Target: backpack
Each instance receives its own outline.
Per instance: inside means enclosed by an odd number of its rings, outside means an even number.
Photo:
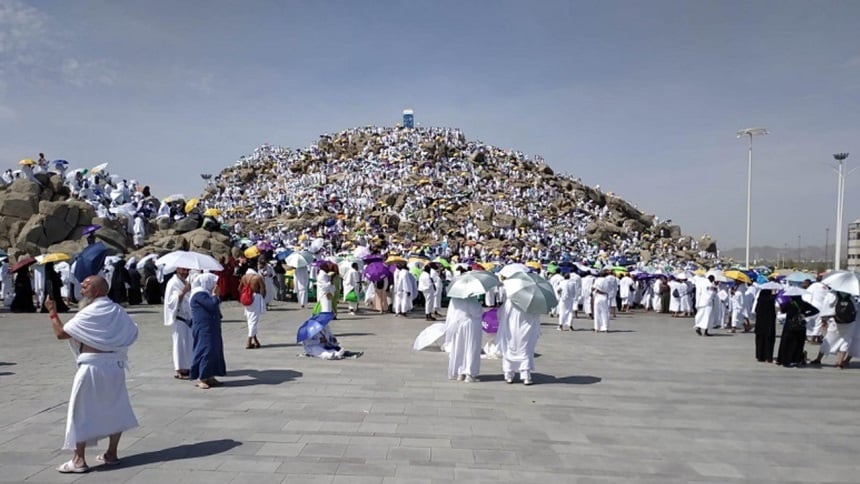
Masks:
[[[672,293],[672,296],[676,298],[679,298],[680,296],[680,294],[677,288],[675,288]]]
[[[837,299],[834,317],[837,323],[844,324],[853,323],[856,318],[856,311],[854,303],[850,295],[842,293],[837,293]]]
[[[253,304],[254,298],[254,294],[252,290],[249,285],[245,285],[242,289],[240,295],[239,302],[244,306],[249,306]]]

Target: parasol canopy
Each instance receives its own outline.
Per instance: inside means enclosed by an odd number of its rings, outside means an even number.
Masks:
[[[486,293],[490,290],[500,285],[501,283],[496,275],[486,271],[478,270],[474,270],[463,274],[454,280],[448,288],[447,294],[451,298],[456,298],[463,299],[478,296]]]
[[[418,334],[413,344],[413,349],[419,351],[431,345],[444,335],[446,331],[445,327],[447,323],[443,322],[438,322],[428,326]]]
[[[297,330],[297,343],[300,343],[313,337],[321,331],[333,320],[334,316],[333,312],[320,312],[303,323]]]
[[[107,168],[109,164],[107,163],[102,163],[90,169],[90,173],[98,173],[102,172]]]
[[[842,292],[856,296],[860,296],[860,280],[855,272],[849,271],[842,270],[838,271],[834,271],[826,275],[821,282],[826,285],[832,290]]]
[[[517,273],[504,281],[504,285],[508,298],[514,306],[524,312],[535,314],[547,313],[550,309],[558,304],[558,300],[552,287],[543,277],[533,273]]]
[[[196,252],[184,251],[174,251],[160,257],[156,261],[156,265],[163,265],[169,268],[184,268],[193,270],[208,271],[222,271],[223,267],[219,262],[212,257],[208,255]]]
[[[219,209],[213,208],[209,208],[204,211],[203,215],[207,217],[217,217],[221,215],[221,211]]]
[[[56,262],[67,261],[71,259],[70,255],[63,253],[52,253],[44,255],[37,257],[38,263],[43,265],[52,262]]]
[[[36,164],[36,162],[34,160],[27,158],[19,161],[19,165],[24,166],[32,166]]]
[[[728,270],[722,274],[727,278],[747,284],[751,284],[751,280],[749,276],[745,273],[741,271],[735,270]]]
[[[187,214],[194,210],[199,204],[200,201],[199,198],[192,198],[186,202],[184,209],[185,213]]]
[[[284,260],[284,264],[291,267],[296,268],[307,267],[311,264],[312,258],[305,257],[304,252],[291,252]]]
[[[36,259],[31,257],[27,257],[20,260],[9,269],[9,273],[15,273],[36,263],[38,263]]]
[[[364,270],[364,275],[367,280],[374,283],[381,280],[387,278],[390,272],[388,266],[382,262],[376,261],[378,262],[373,262],[367,265]]]
[[[74,271],[75,278],[81,283],[88,277],[98,274],[104,266],[104,262],[108,252],[108,248],[101,242],[97,242],[84,248],[77,256]]]
[[[510,277],[517,273],[526,273],[531,272],[530,268],[524,264],[518,263],[512,263],[504,266],[498,274],[506,278]]]
[[[494,334],[498,332],[499,323],[498,316],[498,309],[499,308],[495,307],[483,313],[482,318],[482,328],[485,332],[490,334]]]

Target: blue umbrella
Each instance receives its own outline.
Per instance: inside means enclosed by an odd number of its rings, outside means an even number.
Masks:
[[[313,316],[299,327],[297,333],[297,344],[311,338],[320,332],[327,325],[333,320],[334,316],[333,312],[322,312]]]
[[[58,167],[62,165],[67,165],[70,163],[67,161],[62,159],[58,159],[53,161],[53,164]]]
[[[87,277],[98,274],[102,268],[109,249],[100,241],[86,247],[76,258],[74,273],[75,278],[79,281],[84,281]]]
[[[82,235],[88,235],[92,233],[93,233],[101,228],[101,226],[97,224],[93,224],[85,227],[82,231]]]
[[[279,252],[276,252],[275,256],[278,261],[283,262],[293,251],[289,249],[285,249]]]

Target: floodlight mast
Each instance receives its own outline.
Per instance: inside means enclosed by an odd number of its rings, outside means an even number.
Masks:
[[[834,270],[840,270],[841,266],[841,256],[842,234],[844,200],[845,178],[847,175],[844,170],[844,162],[850,153],[837,153],[832,156],[838,163],[838,167],[836,170],[838,175],[837,194],[837,208],[836,212],[837,222],[835,236],[835,251]]]
[[[745,254],[745,267],[750,268],[750,241],[751,219],[751,187],[752,165],[752,140],[753,136],[768,135],[769,131],[765,128],[747,128],[737,132],[737,138],[749,137],[748,158],[748,173],[747,196],[746,223]]]

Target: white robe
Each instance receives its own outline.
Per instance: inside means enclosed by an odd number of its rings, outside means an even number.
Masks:
[[[592,296],[594,309],[593,315],[594,325],[594,330],[600,332],[608,332],[610,317],[609,283],[607,280],[609,276],[597,278],[593,286],[594,291]]]
[[[556,292],[558,299],[557,311],[558,315],[558,325],[562,328],[566,327],[571,329],[574,317],[574,310],[575,294],[578,288],[574,282],[568,279],[563,279],[557,283]]]
[[[394,295],[394,310],[395,314],[405,314],[411,310],[411,298],[412,300],[411,288],[408,279],[412,277],[408,270],[404,268],[405,269],[398,269],[395,274],[393,291]]]
[[[467,299],[451,299],[446,316],[446,328],[450,328],[451,334],[451,341],[449,357],[448,374],[448,379],[456,379],[462,375],[477,377],[480,369],[481,357],[482,328],[481,324],[482,312],[480,304],[473,298]]]
[[[714,308],[716,296],[716,287],[707,280],[696,282],[696,304],[695,327],[705,331],[712,327],[714,318]]]
[[[99,297],[63,325],[63,331],[73,337],[68,342],[75,354],[78,367],[73,384],[68,407],[64,449],[74,449],[77,443],[84,442],[89,446],[96,446],[98,440],[137,427],[138,423],[131,407],[126,384],[127,350],[138,338],[138,327],[121,307],[105,297]],[[106,353],[78,353],[80,342]]]
[[[498,311],[499,327],[496,338],[497,345],[502,355],[503,372],[508,376],[515,372],[520,372],[524,377],[528,377],[528,372],[535,371],[534,356],[538,339],[540,335],[540,315],[525,313],[514,306],[509,300]]]
[[[298,302],[303,308],[307,305],[308,299],[309,272],[307,267],[295,268],[294,277],[294,283]]]
[[[174,370],[181,370],[190,369],[193,356],[193,337],[190,325],[191,319],[190,294],[186,294],[180,302],[179,294],[186,284],[175,273],[166,285],[163,315],[164,325],[173,327],[172,341]]]
[[[581,278],[581,297],[583,309],[588,315],[592,315],[592,287],[594,283],[595,279],[593,275],[589,275]]]

